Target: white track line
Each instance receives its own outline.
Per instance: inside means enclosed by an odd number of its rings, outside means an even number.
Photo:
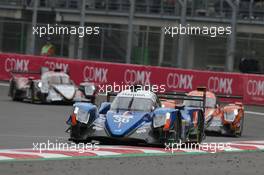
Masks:
[[[43,138],[58,139],[66,139],[67,141],[68,137],[58,136],[40,136],[42,135],[38,136],[31,135],[33,136],[27,135],[29,136],[23,135],[14,135],[4,134],[0,134],[0,137],[13,137],[28,138]]]
[[[9,84],[7,83],[0,83],[0,86],[9,87]]]
[[[121,153],[119,153],[108,151],[89,151],[87,152],[94,153],[99,156],[108,156],[117,155],[121,155]]]
[[[0,161],[3,160],[13,160],[15,158],[11,158],[6,156],[0,156]]]
[[[260,112],[249,111],[245,111],[246,114],[250,114],[257,115],[264,116],[264,113]]]

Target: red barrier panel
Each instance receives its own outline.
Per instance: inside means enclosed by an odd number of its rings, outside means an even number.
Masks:
[[[245,75],[244,78],[244,103],[247,104],[251,104],[264,105],[264,76],[258,75]]]
[[[233,73],[227,73],[203,71],[197,71],[181,69],[157,67],[153,66],[145,66],[125,64],[109,63],[105,62],[87,61],[70,59],[54,58],[37,56],[13,54],[0,54],[0,80],[7,80],[11,77],[10,72],[11,70],[22,71],[38,71],[43,66],[49,67],[51,69],[59,68],[65,71],[69,70],[72,79],[77,83],[85,81],[89,81],[104,85],[116,83],[119,84],[133,84],[137,83],[144,84],[154,84],[159,86],[163,85],[169,91],[177,91],[188,92],[191,90],[195,89],[199,86],[206,86],[209,90],[218,94],[227,94],[231,95],[244,96],[244,103],[251,104],[264,105],[264,76]]]

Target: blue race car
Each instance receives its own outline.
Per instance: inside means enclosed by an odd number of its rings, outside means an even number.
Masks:
[[[113,143],[115,142],[120,143],[129,142],[139,144],[163,145],[168,143],[191,142],[200,143],[204,138],[204,109],[197,107],[190,107],[178,106],[168,108],[163,106],[161,102],[167,99],[179,99],[176,94],[165,95],[167,94],[158,95],[150,91],[142,91],[126,90],[116,94],[108,94],[108,97],[114,96],[114,99],[111,104],[108,100],[100,105],[99,109],[94,104],[88,103],[75,103],[73,106],[73,111],[66,123],[69,125],[68,130],[70,134],[70,141],[79,142],[84,142],[95,141]],[[203,101],[205,99],[198,97],[189,97],[179,97],[183,99]]]

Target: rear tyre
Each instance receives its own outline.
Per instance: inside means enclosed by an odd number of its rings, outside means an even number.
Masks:
[[[198,126],[197,134],[197,138],[195,139],[197,139],[196,143],[201,143],[204,137],[205,137],[204,130],[204,122],[205,122],[203,113],[201,112],[203,111],[199,111],[198,116],[198,123],[197,128]]]
[[[182,129],[182,121],[180,111],[179,114],[177,116],[176,122],[176,126],[174,125],[176,132],[175,142],[179,143],[181,139]]]
[[[30,87],[30,101],[33,105],[35,102],[35,91],[33,85]]]
[[[12,83],[10,89],[10,95],[13,101],[21,101],[22,99],[18,97],[17,93],[17,89],[14,83]]]
[[[168,136],[168,138],[166,140],[167,143],[179,143],[181,139],[182,127],[182,121],[180,111],[177,116],[176,121],[175,119],[173,126],[174,124],[173,130],[170,130]]]

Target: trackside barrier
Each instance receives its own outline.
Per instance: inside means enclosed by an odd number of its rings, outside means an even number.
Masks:
[[[38,56],[2,53],[0,56],[0,80],[9,80],[11,76],[10,71],[38,71],[43,66],[49,67],[50,69],[54,69],[58,68],[69,72],[72,78],[77,84],[84,81],[90,81],[102,85],[107,85],[117,84],[121,85],[138,83],[141,84],[154,84],[158,86],[164,85],[167,91],[175,91],[188,92],[191,90],[195,89],[199,86],[206,86],[209,90],[218,94],[225,94],[235,96],[244,96],[243,102],[246,104],[259,105],[264,105],[264,76],[260,75],[253,75],[234,73],[211,72],[207,71],[201,71],[159,67],[151,66],[146,66],[126,64],[121,64],[104,62],[88,61],[72,59],[54,58]]]

